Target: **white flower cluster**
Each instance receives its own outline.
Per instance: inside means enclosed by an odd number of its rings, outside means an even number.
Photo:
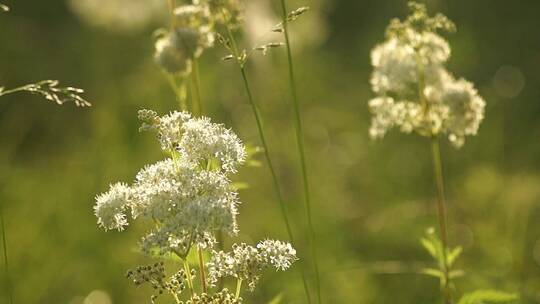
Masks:
[[[151,220],[155,223],[155,228],[143,238],[141,244],[143,251],[148,252],[158,248],[160,253],[175,252],[181,256],[185,255],[194,244],[202,248],[211,247],[215,242],[214,233],[219,230],[233,235],[237,233],[236,215],[239,202],[237,194],[227,176],[243,163],[245,156],[244,146],[236,136],[221,125],[212,123],[206,118],[191,118],[189,114],[175,112],[160,118],[153,111],[141,111],[140,116],[146,120],[144,128],[153,128],[159,131],[162,148],[172,150],[175,159],[167,159],[146,167],[139,172],[133,185],[114,184],[107,193],[99,195],[94,209],[98,220],[98,224],[107,230],[114,229],[123,230],[128,224],[126,212],[130,211],[133,218],[143,218]],[[220,165],[215,168],[200,164],[210,164],[213,159],[219,160]]]
[[[166,71],[172,74],[187,75],[191,73],[193,59],[200,57],[204,49],[213,47],[215,39],[215,27],[220,25],[231,26],[233,27],[240,23],[242,10],[239,0],[199,0],[189,4],[183,5],[176,8],[175,7],[173,25],[170,30],[162,30],[160,35],[155,44],[155,52],[154,57],[157,63]]]
[[[243,164],[247,156],[245,148],[242,142],[235,133],[225,127],[221,124],[212,123],[209,118],[204,117],[198,118],[191,117],[190,113],[184,112],[173,112],[167,115],[160,117],[154,111],[144,110],[139,111],[139,118],[144,122],[141,130],[157,130],[159,143],[164,151],[178,152],[180,156],[185,162],[197,165],[206,162],[205,166],[210,166],[215,163],[223,173],[235,173],[239,165]]]
[[[447,41],[437,34],[437,30],[455,31],[455,25],[444,16],[439,14],[433,17],[428,16],[425,6],[410,2],[412,13],[405,21],[393,20],[387,30],[387,39],[372,50],[371,59],[374,70],[370,81],[373,91],[378,96],[369,101],[369,108],[373,116],[370,134],[371,138],[382,138],[389,129],[396,127],[406,133],[416,132],[421,135],[430,137],[445,134],[454,146],[460,147],[464,144],[465,136],[475,135],[484,116],[485,103],[472,84],[464,79],[456,79],[444,66],[450,56],[450,47]]]
[[[214,251],[211,261],[207,265],[209,270],[208,279],[210,285],[215,285],[219,278],[230,276],[240,279],[247,282],[250,290],[253,291],[260,278],[262,271],[270,267],[274,267],[278,270],[285,270],[290,267],[293,262],[297,260],[296,254],[296,250],[288,243],[272,240],[266,240],[261,242],[255,247],[243,243],[233,245],[232,252]]]
[[[189,5],[185,5],[179,7],[174,10],[174,16],[173,27],[169,30],[163,30],[156,41],[154,58],[159,65],[166,71],[172,74],[188,75],[191,71],[193,59],[199,57],[204,49],[212,47],[214,43],[214,34],[211,30],[211,22],[209,9],[201,6]]]
[[[108,192],[101,194],[96,197],[96,204],[94,207],[95,214],[98,219],[98,225],[102,227],[106,230],[116,229],[122,231],[128,224],[127,217],[125,213],[128,206],[126,202],[130,201],[131,191],[128,185],[121,183],[117,183],[110,186],[110,190]]]

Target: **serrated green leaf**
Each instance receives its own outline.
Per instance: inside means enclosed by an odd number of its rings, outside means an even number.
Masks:
[[[498,303],[503,303],[510,302],[514,301],[518,299],[517,295],[510,293],[494,290],[478,290],[473,292],[465,294],[460,300],[457,304],[475,304]]]

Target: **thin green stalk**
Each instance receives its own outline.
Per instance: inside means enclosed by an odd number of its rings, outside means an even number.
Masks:
[[[169,11],[171,22],[171,28],[175,28],[174,27],[176,23],[176,19],[174,14],[174,10],[176,6],[175,0],[167,0],[168,4]]]
[[[13,293],[11,283],[11,279],[9,271],[8,252],[7,245],[6,232],[3,211],[2,205],[0,205],[0,221],[2,232],[2,237],[3,249],[4,259],[6,287],[8,295],[7,296],[9,299],[9,304],[13,304]]]
[[[246,71],[244,63],[240,62],[239,57],[239,53],[235,38],[231,30],[227,27],[229,38],[232,44],[233,52],[239,66],[245,90],[256,121],[258,131],[261,143],[263,147],[265,158],[271,173],[275,192],[280,206],[282,217],[285,223],[286,229],[290,242],[294,244],[294,238],[291,227],[289,217],[287,213],[285,202],[283,198],[276,171],[274,167],[269,148],[266,139],[263,120],[258,106],[253,97]],[[311,303],[311,298],[304,270],[301,271],[302,280],[308,303]]]
[[[440,228],[440,234],[443,250],[443,261],[444,283],[443,289],[444,303],[448,304],[452,304],[452,297],[450,287],[449,269],[446,252],[448,247],[447,226],[447,215],[444,188],[444,183],[440,150],[438,138],[433,136],[431,140],[431,146],[433,163],[435,183],[437,191],[437,197],[438,217]]]
[[[21,86],[23,87],[18,87],[13,89],[0,91],[0,97],[6,95],[10,94],[27,90],[27,86]]]
[[[236,291],[235,294],[235,300],[238,300],[240,296],[241,291],[242,283],[243,280],[239,278],[240,279],[237,279]]]
[[[181,302],[178,296],[174,291],[172,294],[175,300],[176,304],[180,304]]]
[[[199,264],[200,272],[200,277],[202,289],[205,294],[207,292],[206,281],[206,277],[205,273],[203,257],[202,250],[200,249],[198,249]]]
[[[200,85],[199,67],[198,60],[194,58],[193,63],[192,80],[193,86],[192,95],[194,100],[193,103],[193,111],[195,115],[200,115],[204,112],[202,104],[202,101]]]
[[[315,273],[315,280],[317,292],[318,302],[322,304],[320,277],[316,246],[315,241],[315,234],[312,217],[311,203],[309,183],[306,161],[304,142],[303,135],[303,130],[298,97],[295,80],[293,61],[288,28],[287,11],[285,0],[281,0],[283,30],[285,38],[288,62],[289,80],[290,88],[292,96],[294,113],[295,129],[302,174],[305,203],[306,216],[308,224],[309,238]]]
[[[175,76],[172,75],[167,73],[166,76],[168,81],[176,96],[176,98],[179,104],[180,108],[181,111],[185,111],[188,109],[187,100],[187,89],[185,81],[183,78],[179,86],[177,82]]]
[[[195,293],[194,294],[194,289],[192,280],[191,271],[187,259],[185,259],[183,260],[184,270],[186,273],[188,283],[188,287],[190,291],[191,296],[193,297]]]

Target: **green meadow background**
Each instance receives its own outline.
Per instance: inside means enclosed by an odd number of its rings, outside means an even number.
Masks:
[[[77,0],[3,0],[13,11],[0,15],[0,84],[9,88],[43,79],[58,79],[63,84],[84,88],[92,108],[77,108],[72,104],[57,106],[37,96],[22,93],[0,97],[0,201],[5,220],[11,279],[16,304],[55,303],[84,304],[149,303],[150,289],[134,287],[124,276],[127,269],[152,261],[136,252],[136,243],[146,227],[135,223],[124,232],[105,232],[97,227],[92,208],[95,196],[116,181],[130,182],[141,167],[164,157],[152,135],[138,132],[137,109],[147,108],[166,113],[179,108],[162,72],[153,61],[153,30],[167,23],[166,12],[156,9],[155,16],[130,27],[129,23],[140,17],[131,11],[122,25],[102,21],[101,17],[120,14],[110,0],[94,11],[77,8]],[[372,97],[369,84],[371,47],[382,41],[385,28],[391,17],[404,17],[407,12],[405,0],[293,0],[290,9],[307,4],[313,9],[293,24],[293,42],[313,199],[313,210],[325,303],[427,304],[440,303],[438,281],[417,272],[433,263],[418,241],[428,227],[437,226],[429,142],[424,138],[392,132],[382,141],[371,141],[368,136],[370,120],[366,102]],[[444,142],[442,148],[448,200],[450,243],[465,248],[457,266],[468,274],[456,282],[457,293],[488,287],[519,293],[522,303],[540,303],[540,30],[540,1],[466,0],[426,0],[431,12],[442,11],[457,23],[458,32],[448,37],[453,49],[449,70],[474,82],[487,103],[486,116],[477,137],[470,138],[460,151]],[[284,48],[250,60],[248,71],[265,120],[271,148],[292,220],[300,257],[308,259],[301,179],[296,150]],[[259,145],[256,126],[236,66],[219,59],[228,54],[218,46],[205,52],[201,60],[202,92],[205,114],[228,125],[249,145]],[[249,183],[249,188],[241,190],[240,233],[237,239],[225,238],[225,248],[235,241],[256,242],[267,237],[287,239],[269,172],[260,155],[261,167],[243,167],[235,180]],[[268,272],[256,292],[243,294],[247,303],[267,303],[281,293],[283,303],[306,303],[297,270],[280,273]],[[271,26],[278,7],[277,0],[248,0],[250,28]],[[5,272],[2,266],[0,303],[8,303]],[[254,45],[253,32],[241,36],[244,47]],[[138,10],[143,16],[151,9]]]

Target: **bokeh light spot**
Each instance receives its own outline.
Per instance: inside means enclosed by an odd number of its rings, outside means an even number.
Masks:
[[[512,98],[516,97],[520,94],[523,89],[525,85],[525,78],[521,70],[516,67],[512,66],[501,66],[497,71],[494,76],[493,83],[494,88],[498,95],[503,98]]]
[[[112,301],[109,295],[105,291],[99,290],[94,290],[86,297],[83,303],[84,304],[112,304]]]

